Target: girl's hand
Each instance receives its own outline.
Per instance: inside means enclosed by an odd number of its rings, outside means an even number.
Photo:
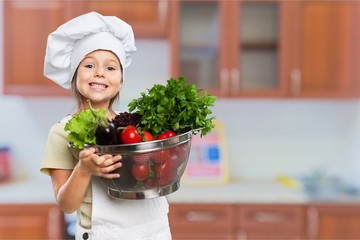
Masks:
[[[79,154],[79,167],[82,171],[85,174],[97,176],[109,179],[117,178],[121,176],[117,173],[110,173],[114,170],[120,168],[123,164],[119,161],[122,159],[121,155],[115,155],[115,156],[108,154],[103,155],[99,156],[96,151],[96,148],[93,147],[82,150]]]

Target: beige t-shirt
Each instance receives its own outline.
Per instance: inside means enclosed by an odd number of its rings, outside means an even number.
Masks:
[[[44,157],[40,171],[45,174],[50,175],[50,169],[67,169],[72,170],[75,166],[77,164],[77,160],[73,156],[71,152],[68,147],[67,133],[64,128],[67,118],[66,118],[60,122],[53,125],[50,129],[48,136],[47,145],[46,145]],[[83,200],[78,210],[78,222],[81,227],[86,228],[91,228],[91,221],[92,201],[91,186],[89,185]]]

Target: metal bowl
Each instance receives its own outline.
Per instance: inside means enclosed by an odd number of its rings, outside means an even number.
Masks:
[[[172,193],[179,189],[180,185],[180,180],[185,170],[187,164],[191,146],[191,142],[193,131],[189,131],[167,139],[133,144],[105,145],[96,145],[99,154],[110,154],[114,155],[118,154],[122,155],[122,167],[114,171],[120,174],[121,178],[111,179],[99,178],[107,188],[109,196],[120,199],[143,199],[159,197]],[[144,164],[150,168],[150,176],[143,180],[137,180],[132,170]],[[69,148],[75,158],[78,158],[79,150],[69,143]]]

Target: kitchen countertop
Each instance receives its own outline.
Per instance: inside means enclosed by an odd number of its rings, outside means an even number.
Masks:
[[[170,202],[179,203],[305,203],[309,201],[308,196],[303,191],[284,187],[276,181],[261,181],[239,180],[232,180],[228,184],[213,186],[194,186],[182,184],[178,190],[167,197]]]
[[[258,181],[243,179],[233,179],[229,184],[216,186],[201,186],[181,185],[180,189],[168,196],[169,202],[180,203],[243,203],[284,204],[320,204],[318,203],[360,204],[360,193],[351,194],[346,192],[326,191],[309,192],[305,191],[303,187],[299,186],[295,187],[289,187],[276,180]]]
[[[351,197],[343,195],[339,195],[335,198],[329,199],[313,198],[300,189],[286,187],[275,180],[264,181],[242,180],[234,179],[227,184],[212,186],[194,186],[182,184],[177,191],[167,196],[169,203],[245,203],[300,204],[325,202],[340,203],[360,203],[360,197]],[[44,178],[26,179],[4,183],[0,183],[0,204],[29,203],[37,204],[44,203],[55,203],[55,200],[50,178],[45,176]]]
[[[50,177],[45,177],[45,179],[41,178],[31,178],[21,179],[14,181],[4,182],[0,183],[0,204],[30,204],[55,203],[55,200],[53,191]]]

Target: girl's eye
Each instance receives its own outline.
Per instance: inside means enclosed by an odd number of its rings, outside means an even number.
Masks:
[[[90,64],[87,64],[83,67],[88,68],[94,68],[94,66]]]
[[[107,67],[107,69],[111,71],[115,70],[115,68],[113,67]]]

